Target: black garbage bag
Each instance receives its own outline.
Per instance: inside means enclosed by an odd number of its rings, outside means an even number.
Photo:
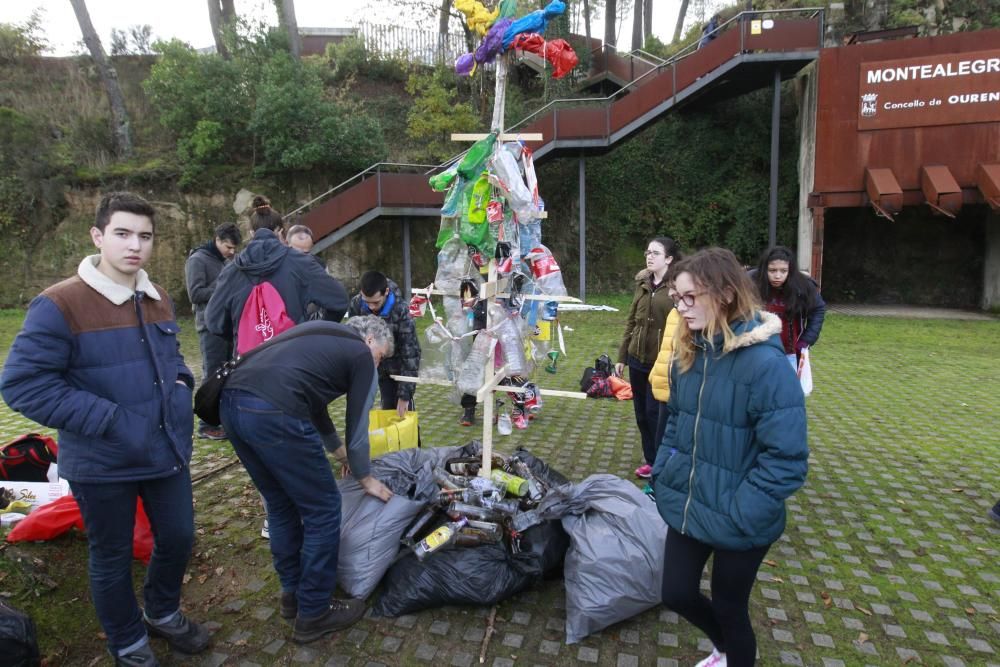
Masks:
[[[520,538],[520,549],[516,554],[504,543],[454,549],[442,552],[422,562],[410,553],[392,566],[385,575],[383,592],[372,609],[376,615],[392,617],[447,605],[491,606],[527,589],[548,575],[559,572],[569,543],[569,538],[559,520],[547,520],[526,530]],[[538,478],[553,488],[566,483],[565,477],[525,450],[519,449],[514,455],[524,461]]]
[[[529,587],[537,578],[525,573],[514,561],[514,557],[503,543],[455,549],[442,552],[422,562],[410,553],[390,568],[384,579],[385,589],[373,608],[375,615],[392,617],[447,605],[482,605],[489,606],[508,598]]]
[[[37,635],[34,623],[30,617],[0,600],[0,667],[37,667],[40,663],[40,656],[37,644]]]

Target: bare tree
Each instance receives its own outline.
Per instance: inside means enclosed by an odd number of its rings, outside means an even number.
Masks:
[[[108,99],[112,117],[112,127],[116,153],[121,157],[129,157],[132,152],[132,144],[130,132],[130,122],[122,91],[118,81],[117,73],[106,54],[91,21],[85,0],[70,0],[78,21],[86,45],[99,71]]]
[[[643,0],[644,38],[644,44],[652,35],[652,19],[653,15],[652,10],[653,4],[653,0]]]
[[[617,0],[606,0],[605,5],[605,22],[604,39],[605,47],[615,47],[617,42],[616,32],[617,16]]]
[[[643,48],[643,18],[644,0],[635,0],[634,4],[631,49],[635,50]]]
[[[444,63],[447,51],[448,37],[448,30],[451,16],[452,0],[441,0],[438,17],[438,58],[440,63]]]
[[[590,0],[583,0],[583,9],[585,33],[587,41],[587,47],[588,49],[592,48],[590,41],[592,36],[591,29],[591,23],[590,21],[591,17]]]
[[[689,0],[681,0],[681,3],[672,42],[676,42],[680,39],[689,3]]]
[[[234,0],[208,0],[209,17],[217,53],[227,59],[231,56],[225,44],[224,33],[226,28],[232,25],[236,17]]]
[[[288,33],[290,50],[293,56],[297,59],[301,56],[301,40],[298,29],[295,11],[294,0],[280,0],[280,5],[278,13],[281,23]]]

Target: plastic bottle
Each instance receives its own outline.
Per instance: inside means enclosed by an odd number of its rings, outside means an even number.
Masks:
[[[463,502],[457,501],[450,503],[446,511],[449,516],[456,519],[461,517],[470,518],[486,521],[499,521],[502,517],[501,513],[492,509],[478,506]]]
[[[488,500],[484,497],[483,502],[485,507],[506,516],[512,517],[520,512],[520,506],[517,500]]]
[[[498,484],[506,488],[507,492],[511,495],[520,497],[525,496],[528,492],[528,483],[524,478],[516,476],[499,469],[493,469],[491,472],[491,479]]]
[[[459,390],[465,394],[475,395],[483,384],[485,368],[493,338],[481,331],[476,337],[471,349],[462,366],[457,383]]]
[[[545,245],[539,245],[530,251],[526,257],[530,260],[532,273],[539,292],[547,296],[568,296],[562,277],[561,270],[550,250]]]
[[[444,549],[456,541],[459,532],[467,523],[467,519],[461,516],[458,520],[444,524],[433,531],[413,547],[413,551],[419,560],[424,560],[427,556]]]
[[[512,421],[509,413],[505,411],[498,416],[497,427],[499,435],[509,436],[512,432]]]
[[[469,268],[470,264],[466,245],[458,236],[454,236],[445,242],[438,254],[437,261],[437,270],[434,281],[437,288],[447,292],[453,292],[457,295],[459,291],[462,278],[469,274]]]
[[[513,530],[519,532],[523,532],[529,528],[540,523],[541,523],[541,518],[537,510],[531,510],[515,515],[512,525]]]
[[[491,303],[489,309],[493,327],[493,331],[500,344],[503,361],[507,368],[507,376],[529,375],[530,371],[524,351],[524,342],[521,334],[520,315],[516,313],[510,315],[503,307],[496,303]]]

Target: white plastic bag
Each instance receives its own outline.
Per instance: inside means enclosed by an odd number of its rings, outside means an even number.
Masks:
[[[813,390],[813,380],[808,348],[804,348],[801,352],[797,372],[804,395],[809,396]]]

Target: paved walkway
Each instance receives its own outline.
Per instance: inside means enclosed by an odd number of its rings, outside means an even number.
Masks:
[[[976,321],[1000,321],[997,316],[981,311],[947,308],[941,308],[922,306],[896,305],[883,305],[844,303],[836,304],[830,303],[827,308],[831,312],[855,316],[907,318],[924,319],[942,319]]]
[[[825,327],[822,351],[813,359],[817,389],[807,402],[810,418],[810,473],[806,486],[790,501],[787,531],[769,553],[750,602],[758,639],[761,665],[862,666],[917,664],[978,667],[1000,667],[1000,528],[985,517],[999,491],[1000,354],[935,357],[933,351],[896,342],[902,326],[885,325],[885,350],[852,347],[858,324],[833,316]],[[302,648],[290,642],[290,628],[277,615],[278,586],[266,542],[258,536],[262,514],[257,494],[226,443],[197,441],[194,463],[197,537],[184,602],[193,617],[209,622],[215,637],[209,654],[192,658],[168,654],[162,642],[153,642],[165,665],[284,665],[365,666],[428,665],[466,667],[479,663],[490,609],[447,607],[396,618],[366,618],[352,629]],[[600,632],[575,645],[565,645],[566,603],[564,581],[554,579],[498,605],[493,635],[485,651],[485,663],[497,667],[514,665],[691,666],[711,649],[705,637],[662,606]],[[607,399],[580,401],[550,399],[539,421],[496,444],[504,452],[522,444],[574,481],[600,471],[630,478],[640,450],[631,405]],[[59,584],[37,598],[22,596],[47,633],[46,646],[63,652],[52,664],[107,665],[83,574],[86,547],[80,539],[62,539],[52,544],[16,546],[4,555],[40,580],[39,567]],[[423,443],[438,446],[462,444],[478,431],[456,426],[460,409],[449,401],[446,390],[426,387],[418,392]],[[37,428],[0,404],[0,440]],[[588,315],[600,319],[609,341],[619,334],[618,314]],[[569,363],[545,382],[573,382],[580,369]],[[68,629],[48,627],[53,614],[71,615]],[[184,339],[190,365],[197,368],[196,343]]]

